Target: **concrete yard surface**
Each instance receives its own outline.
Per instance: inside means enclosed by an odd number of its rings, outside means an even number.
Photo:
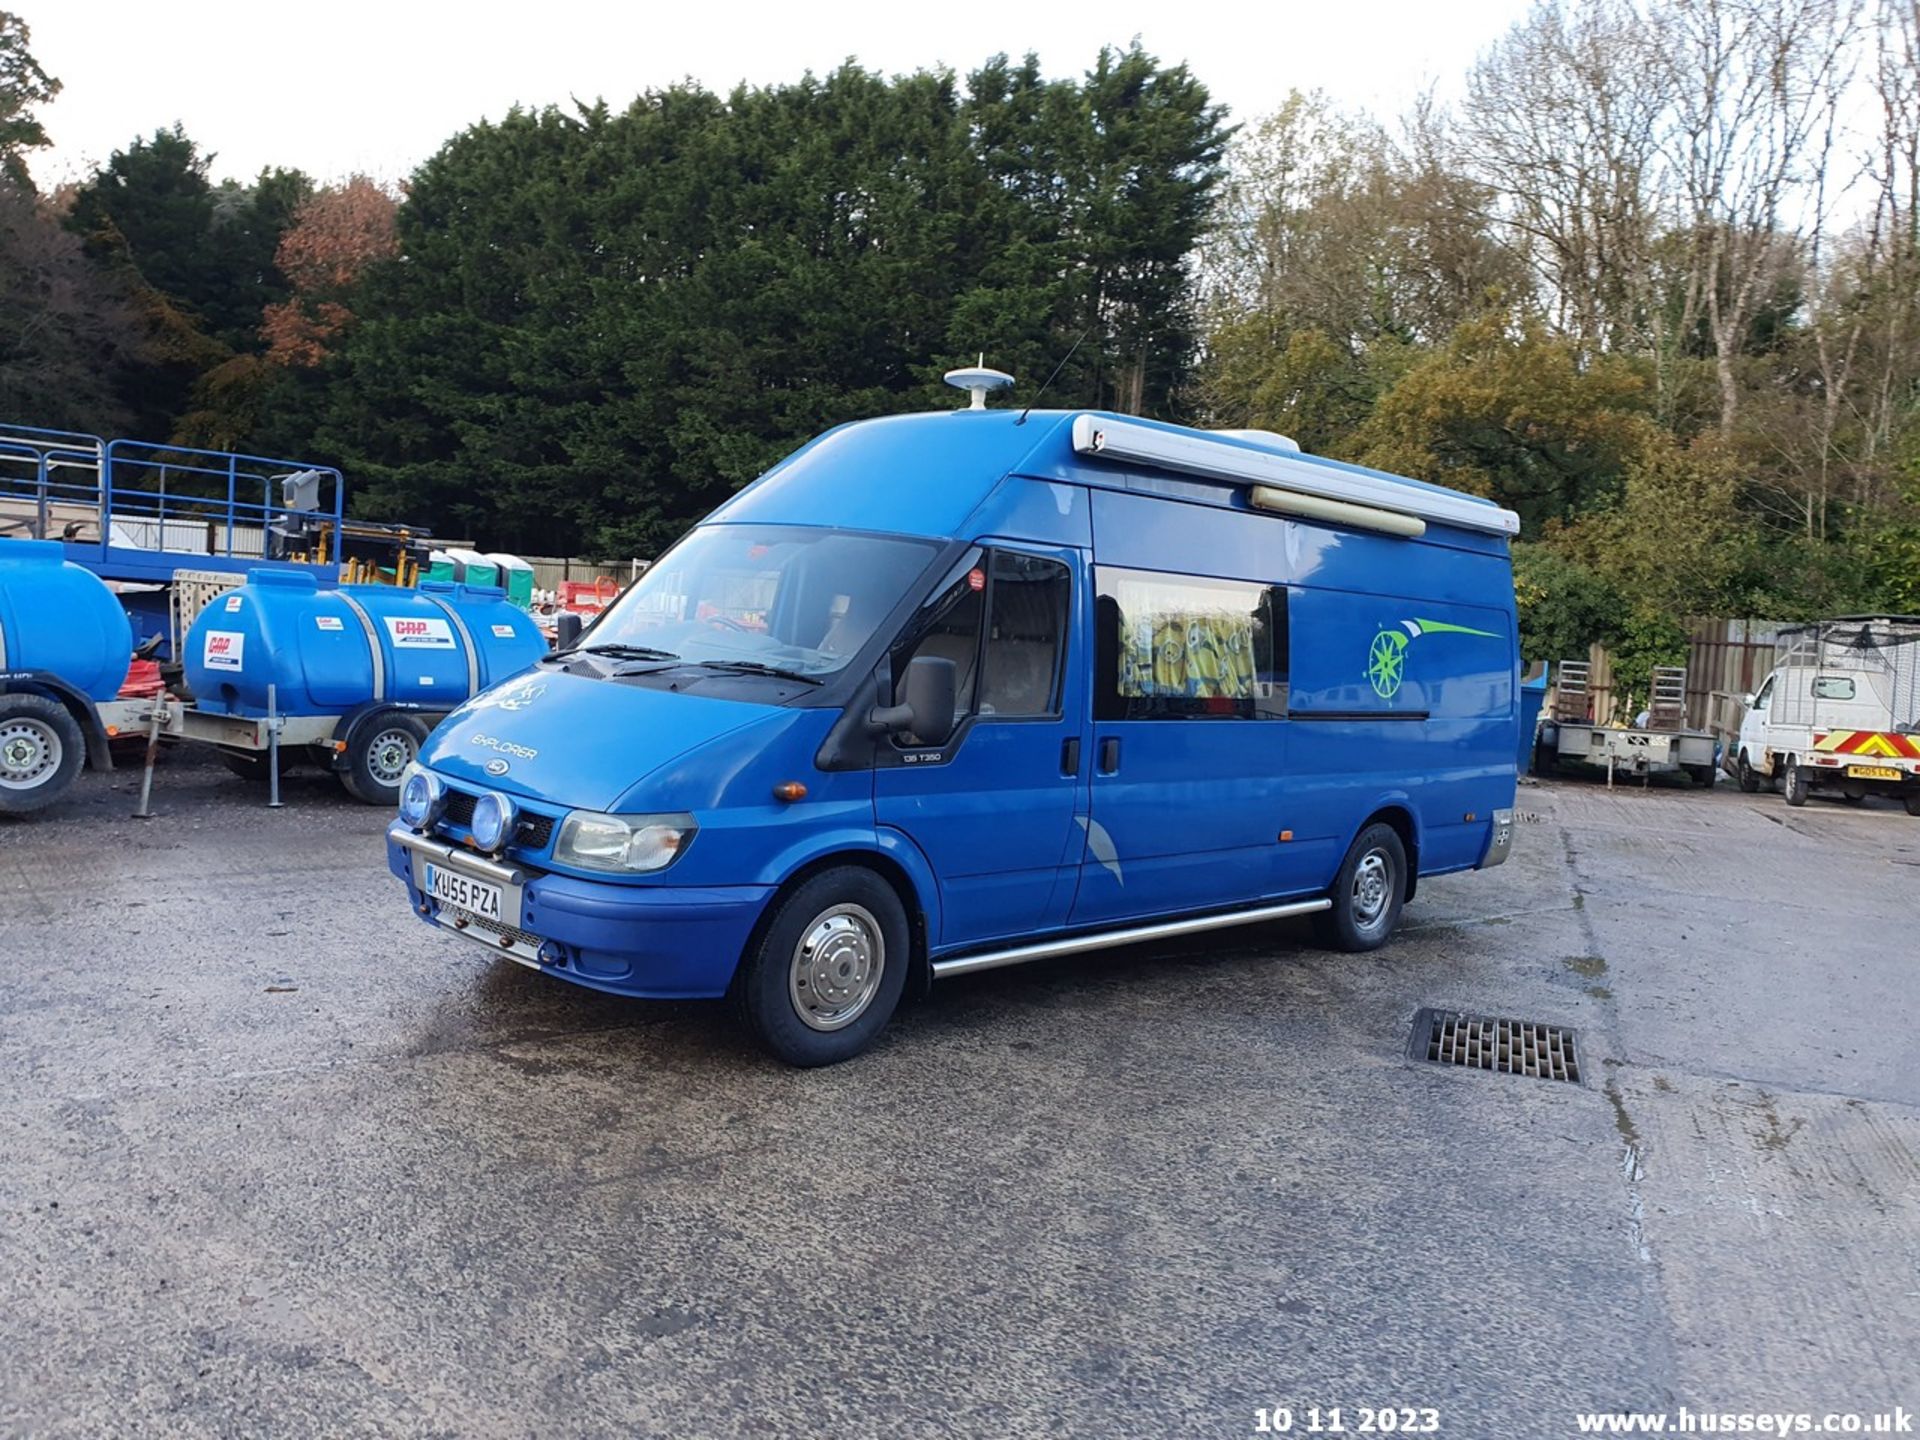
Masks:
[[[720,1005],[623,1002],[552,981],[419,923],[383,866],[383,813],[350,804],[328,781],[291,776],[283,811],[218,768],[173,758],[160,773],[155,821],[130,820],[135,776],[88,776],[68,802],[32,821],[0,821],[0,1434],[44,1436],[1249,1436],[1262,1409],[1410,1407],[1436,1410],[1443,1437],[1572,1436],[1581,1411],[1920,1411],[1920,823],[1894,807],[1568,781],[1523,787],[1514,860],[1502,870],[1425,881],[1388,949],[1362,958],[1316,950],[1304,925],[1263,926],[945,981],[853,1063],[794,1072],[756,1054]],[[1441,1067],[1406,1055],[1421,1006],[1573,1027],[1586,1071],[1579,1085]]]

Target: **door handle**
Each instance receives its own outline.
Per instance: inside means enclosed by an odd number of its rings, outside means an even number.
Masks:
[[[1077,775],[1080,766],[1081,748],[1081,741],[1078,736],[1066,738],[1062,746],[1060,766],[1062,775]]]
[[[1117,737],[1102,738],[1099,747],[1099,771],[1103,774],[1114,774],[1119,770],[1120,742]]]

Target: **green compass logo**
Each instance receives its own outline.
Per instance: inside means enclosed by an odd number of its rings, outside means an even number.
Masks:
[[[1421,619],[1401,620],[1396,627],[1381,628],[1373,638],[1369,648],[1366,675],[1375,693],[1383,699],[1390,699],[1398,692],[1405,677],[1407,651],[1412,640],[1427,634],[1447,633],[1497,638],[1496,633],[1455,624]]]

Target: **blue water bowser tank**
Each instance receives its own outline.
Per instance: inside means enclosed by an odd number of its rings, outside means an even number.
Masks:
[[[375,585],[322,589],[310,573],[255,568],[247,583],[214,599],[190,629],[183,658],[187,683],[202,710],[251,716],[268,713],[268,685],[274,685],[277,712],[286,716],[343,714],[371,700],[410,702],[435,711],[450,710],[471,695],[527,667],[547,651],[547,643],[527,613],[508,603],[500,589],[427,581],[414,590]]]
[[[63,546],[58,542],[0,538],[0,673],[28,670],[47,671],[99,702],[115,697],[128,674],[133,641],[130,621],[119,601],[96,574],[65,560]]]

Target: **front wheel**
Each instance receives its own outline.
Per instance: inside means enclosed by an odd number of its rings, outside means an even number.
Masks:
[[[1802,807],[1807,803],[1810,793],[1810,781],[1805,770],[1799,763],[1796,757],[1790,756],[1786,758],[1783,788],[1786,803],[1791,807]]]
[[[85,757],[85,738],[77,721],[62,705],[39,694],[0,694],[0,813],[31,813],[53,803],[74,783]]]
[[[1315,926],[1323,945],[1356,954],[1377,949],[1386,942],[1397,922],[1406,892],[1407,857],[1399,834],[1388,824],[1373,824],[1362,831],[1348,851],[1331,890],[1332,909],[1315,916]]]
[[[1760,777],[1752,768],[1744,750],[1739,753],[1736,763],[1736,777],[1739,790],[1743,793],[1750,794],[1756,793],[1760,787]]]
[[[891,885],[871,870],[847,865],[814,875],[781,899],[744,957],[735,999],[746,1026],[764,1049],[791,1066],[814,1067],[849,1059],[866,1048],[890,1019],[903,991],[911,950],[906,911]]]

